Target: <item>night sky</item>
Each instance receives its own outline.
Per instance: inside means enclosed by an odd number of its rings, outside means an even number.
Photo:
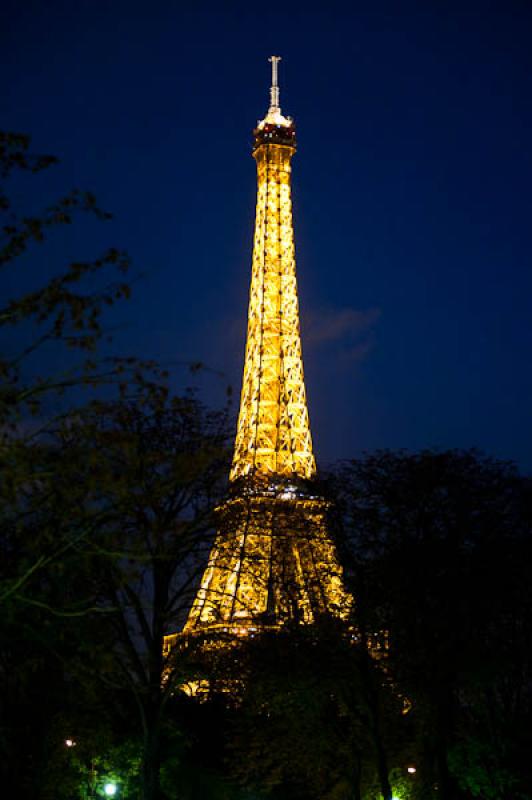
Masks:
[[[222,403],[226,383],[240,393],[250,272],[256,181],[250,130],[268,108],[269,54],[280,54],[281,108],[296,120],[299,149],[293,163],[294,212],[304,360],[312,426],[318,460],[322,463],[377,448],[478,447],[495,456],[514,459],[526,470],[532,470],[532,4],[528,2],[390,2],[358,4],[143,2],[108,1],[33,2],[3,1],[0,22],[0,127],[31,134],[35,150],[59,155],[60,166],[30,183],[37,208],[74,185],[93,190],[115,219],[104,226],[85,224],[57,237],[13,279],[13,288],[43,279],[72,257],[90,258],[110,244],[127,248],[134,261],[134,297],[112,315],[115,351],[174,362],[200,359],[211,370],[192,379],[180,366],[171,373],[176,391],[194,380],[209,403]]]

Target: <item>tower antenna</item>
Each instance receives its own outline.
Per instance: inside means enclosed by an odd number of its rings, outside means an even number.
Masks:
[[[278,64],[281,60],[281,56],[270,56],[268,60],[272,65],[272,84],[270,90],[270,104],[269,113],[280,112],[279,99],[278,72]]]

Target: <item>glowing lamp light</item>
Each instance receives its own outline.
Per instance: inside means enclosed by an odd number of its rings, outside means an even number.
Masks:
[[[415,774],[416,772],[416,767],[412,766],[408,766],[410,767],[407,767],[407,772],[410,774]]]
[[[117,787],[116,783],[110,782],[109,782],[104,785],[104,792],[107,797],[113,797],[116,795],[117,791]]]
[[[76,742],[73,740],[69,738],[65,740],[65,745],[70,748],[75,746]]]

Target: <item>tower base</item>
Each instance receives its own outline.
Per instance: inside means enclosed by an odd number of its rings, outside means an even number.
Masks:
[[[309,624],[325,612],[345,617],[352,601],[343,585],[342,572],[328,529],[329,503],[306,487],[286,482],[259,487],[244,482],[217,510],[218,531],[202,581],[184,628],[183,634],[223,632],[234,635],[245,635],[268,629],[275,629],[289,621]]]

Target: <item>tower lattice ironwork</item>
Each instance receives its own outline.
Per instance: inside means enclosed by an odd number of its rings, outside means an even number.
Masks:
[[[351,601],[343,586],[341,569],[328,530],[329,505],[314,489],[315,465],[304,381],[298,303],[291,196],[291,162],[296,149],[294,120],[281,114],[277,76],[279,57],[272,55],[272,81],[269,111],[254,130],[253,155],[257,163],[258,184],[246,350],[240,408],[228,498],[218,509],[218,533],[183,633],[226,631],[237,634],[281,625],[288,620],[311,622],[321,612],[345,613]]]

